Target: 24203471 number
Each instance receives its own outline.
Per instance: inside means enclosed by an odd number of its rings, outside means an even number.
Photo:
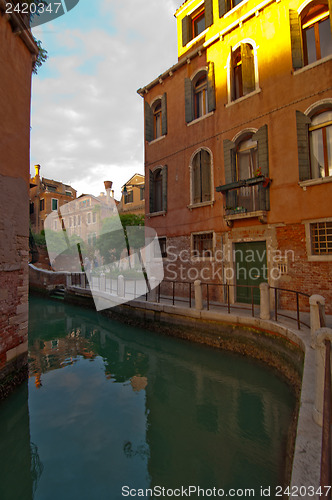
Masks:
[[[304,498],[316,496],[322,496],[327,497],[331,490],[331,486],[316,487],[312,486],[295,486],[284,488],[278,485],[275,490],[275,497],[282,497],[285,495],[293,497],[300,497]]]

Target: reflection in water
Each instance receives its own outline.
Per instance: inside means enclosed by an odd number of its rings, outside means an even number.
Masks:
[[[203,346],[161,336],[108,320],[93,312],[33,297],[30,304],[30,370],[29,403],[31,442],[37,444],[25,448],[22,469],[30,471],[29,463],[33,464],[32,472],[25,475],[26,495],[11,497],[9,483],[5,485],[7,495],[0,495],[0,499],[47,500],[121,499],[121,487],[127,485],[134,488],[146,488],[158,485],[170,488],[194,484],[207,488],[250,487],[271,486],[282,483],[287,435],[295,403],[291,390],[269,370],[249,360]],[[29,444],[29,424],[26,391],[25,398],[25,419],[19,426]],[[0,411],[0,430],[12,420],[13,413]],[[4,435],[1,444],[3,457],[12,444]],[[15,404],[15,396],[6,402],[9,409]]]

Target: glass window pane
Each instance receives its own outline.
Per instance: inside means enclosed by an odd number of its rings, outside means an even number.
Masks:
[[[324,158],[323,143],[323,139],[322,130],[321,129],[310,132],[310,153],[311,159],[310,157],[311,167],[311,178],[320,178],[325,176],[324,167]]]
[[[205,16],[204,11],[194,22],[194,37],[198,36],[199,34],[205,30]]]
[[[320,39],[321,57],[323,58],[331,54],[332,54],[332,40],[330,23],[330,19],[328,18],[323,21],[319,23],[319,35]]]
[[[307,51],[307,56],[308,60],[307,63],[309,64],[316,61],[317,59],[316,52],[315,39],[314,26],[311,26],[311,27],[305,30],[305,40]]]

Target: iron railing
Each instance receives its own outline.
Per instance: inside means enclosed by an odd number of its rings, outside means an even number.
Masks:
[[[289,319],[294,320],[294,317],[280,312],[278,311],[279,301],[278,296],[278,292],[283,292],[293,294],[295,294],[296,300],[296,316],[297,326],[300,331],[301,327],[301,324],[310,328],[310,325],[301,320],[300,315],[300,299],[299,301],[300,296],[309,299],[310,295],[303,292],[276,287],[271,286],[270,289],[274,290],[274,318],[277,323],[278,319],[278,315]]]

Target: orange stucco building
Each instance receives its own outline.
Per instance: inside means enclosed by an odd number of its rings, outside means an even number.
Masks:
[[[29,163],[31,76],[33,64],[38,54],[38,49],[26,24],[26,19],[19,14],[4,15],[5,2],[0,2],[0,84],[1,88],[0,97],[1,118],[0,123],[0,209],[1,213],[0,232],[1,245],[0,250],[0,398],[7,394],[8,389],[27,376],[28,324],[28,262],[29,204]]]
[[[319,0],[310,1],[242,0],[187,0],[176,11],[178,38],[178,62],[153,81],[138,90],[144,101],[145,141],[146,224],[156,229],[162,242],[166,277],[174,280],[211,282],[245,286],[231,286],[231,301],[250,302],[248,286],[268,281],[271,286],[323,294],[331,312],[332,286],[332,62],[331,1]]]
[[[77,191],[70,186],[54,180],[45,178],[40,176],[40,165],[35,165],[35,176],[30,181],[30,222],[33,233],[40,233],[44,228],[44,223],[47,216],[54,211],[57,211],[63,205],[76,199]]]
[[[120,202],[118,206],[118,210],[119,214],[123,214],[128,213],[132,214],[141,215],[145,213],[145,183],[144,176],[140,174],[136,173],[122,186],[122,194]]]

